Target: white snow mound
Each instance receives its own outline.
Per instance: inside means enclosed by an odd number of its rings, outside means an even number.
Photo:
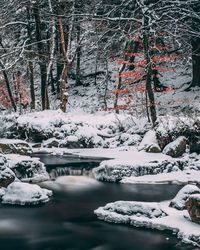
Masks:
[[[49,201],[49,197],[52,196],[52,191],[45,189],[41,188],[37,185],[36,184],[32,184],[17,182],[13,182],[5,189],[5,193],[2,197],[2,203],[7,204],[29,205],[34,205],[47,202]]]

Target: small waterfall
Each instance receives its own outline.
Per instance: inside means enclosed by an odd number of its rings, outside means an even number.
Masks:
[[[90,169],[84,168],[76,168],[78,169],[71,167],[58,167],[56,168],[51,170],[49,174],[51,179],[53,179],[53,180],[61,176],[65,176],[69,175],[74,176],[92,176],[92,171]]]

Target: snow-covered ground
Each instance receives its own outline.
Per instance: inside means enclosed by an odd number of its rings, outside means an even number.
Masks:
[[[175,208],[170,206],[171,201],[166,201],[157,203],[153,202],[146,202],[124,201],[115,201],[117,202],[109,203],[103,207],[101,207],[94,211],[94,212],[100,220],[104,220],[108,222],[125,224],[138,227],[143,227],[156,229],[161,230],[167,229],[177,234],[178,238],[180,238],[183,242],[192,244],[200,247],[200,225],[193,223],[189,217],[188,213],[185,209],[179,210]],[[185,198],[182,195],[184,192],[179,191],[181,195],[177,195],[175,199],[180,202],[179,200]],[[183,187],[188,190],[192,189],[192,190],[196,189],[193,186]]]

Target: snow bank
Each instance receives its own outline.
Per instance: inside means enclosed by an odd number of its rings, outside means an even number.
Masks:
[[[133,145],[138,145],[141,140],[141,137],[150,127],[146,119],[138,119],[126,114],[119,114],[119,115],[112,113],[100,112],[95,114],[77,113],[64,113],[59,110],[46,110],[48,111],[37,112],[19,116],[19,118],[13,117],[13,124],[10,129],[9,136],[13,136],[18,138],[31,140],[35,142],[40,142],[54,137],[60,140],[65,139],[70,136],[75,136],[79,140],[83,147],[114,147],[118,145],[124,145],[128,146]]]
[[[1,198],[3,204],[9,204],[28,205],[34,205],[47,202],[49,201],[49,197],[52,196],[52,191],[45,189],[39,187],[38,185],[25,183],[18,182],[14,182],[8,186],[4,191],[4,193]]]
[[[194,245],[200,246],[200,229],[199,225],[192,222],[188,215],[188,212],[185,210],[178,210],[169,206],[170,201],[160,202],[161,203],[149,202],[120,201],[116,201],[118,202],[110,203],[103,207],[101,207],[94,211],[98,218],[98,219],[113,223],[120,223],[138,227],[143,227],[161,230],[170,230],[178,236],[182,241],[186,243],[190,243]]]
[[[119,182],[121,183],[132,184],[169,184],[171,183],[176,184],[180,184],[180,185],[184,184],[193,183],[200,184],[200,171],[192,170],[182,170],[184,171],[179,170],[177,171],[168,173],[164,173],[153,175],[149,175],[139,176],[135,177],[135,176],[121,178],[123,179]]]

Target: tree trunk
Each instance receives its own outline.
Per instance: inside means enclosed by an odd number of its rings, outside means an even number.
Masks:
[[[116,91],[114,103],[114,108],[117,114],[119,114],[118,103],[119,94],[118,90],[120,90],[122,85],[122,79],[121,75],[124,70],[125,70],[126,66],[126,64],[123,64],[119,71],[119,75],[118,82],[116,87]],[[125,50],[126,50],[128,46],[128,42],[126,42],[125,46]],[[126,54],[124,60],[125,58],[125,62],[126,61],[128,57]]]
[[[131,48],[130,49],[131,53],[137,53],[139,49],[139,41],[135,41],[134,43],[134,47],[133,44],[133,43],[132,41]],[[134,55],[130,57],[129,61],[130,63],[134,63],[135,61],[135,56]],[[135,66],[134,65],[130,65],[129,68],[130,72],[131,71],[135,69]]]
[[[51,13],[51,31],[49,45],[49,52],[50,56],[48,65],[47,69],[46,82],[47,86],[50,82],[51,86],[52,93],[54,93],[55,89],[53,79],[53,74],[52,69],[55,58],[56,40],[56,25],[53,8],[52,5],[51,0],[48,0],[50,15]],[[48,97],[48,92],[46,89],[46,94]],[[48,101],[49,103],[49,100]]]
[[[149,105],[151,120],[153,124],[153,126],[155,126],[156,118],[157,120],[156,108],[155,104],[154,95],[151,82],[152,73],[152,69],[150,53],[149,42],[149,20],[147,16],[145,14],[143,17],[143,42],[145,57],[147,66],[146,69],[146,87],[147,95],[149,99]],[[147,108],[147,117],[148,115],[148,106]]]
[[[2,69],[3,75],[5,80],[6,86],[9,96],[12,106],[15,112],[17,111],[17,107],[15,102],[13,96],[9,80],[6,70],[5,70],[2,62],[0,60],[0,65]]]
[[[34,17],[35,18],[36,32],[37,45],[38,49],[39,59],[40,72],[41,80],[41,90],[42,108],[43,110],[48,109],[49,109],[48,102],[48,96],[47,85],[46,80],[47,76],[46,61],[45,63],[44,53],[45,53],[43,44],[42,39],[41,21],[40,17],[39,8],[39,4],[37,0],[36,3],[33,9]]]
[[[200,39],[199,37],[197,38],[193,38],[192,41],[192,67],[193,75],[192,82],[190,87],[200,87]]]
[[[31,61],[31,57],[29,53],[28,70],[30,82],[30,91],[31,101],[30,105],[31,109],[35,109],[35,96],[34,81],[34,77],[33,62]],[[31,45],[30,45],[32,41],[31,29],[30,22],[30,10],[28,6],[27,8],[27,23],[28,21],[27,27],[27,31],[29,39],[28,45],[29,45],[27,49],[30,50],[31,50]]]
[[[60,107],[63,112],[66,112],[68,100],[67,85],[67,79],[69,68],[69,63],[67,55],[68,51],[68,49],[67,51],[68,46],[66,46],[65,41],[63,25],[61,18],[59,18],[59,27],[61,43],[61,48],[64,60],[64,66],[60,79]]]
[[[77,21],[77,46],[78,46],[77,48],[76,63],[76,85],[81,85],[81,73],[80,69],[81,61],[81,48],[79,42],[80,44],[80,40],[81,30],[80,23],[81,22]]]

